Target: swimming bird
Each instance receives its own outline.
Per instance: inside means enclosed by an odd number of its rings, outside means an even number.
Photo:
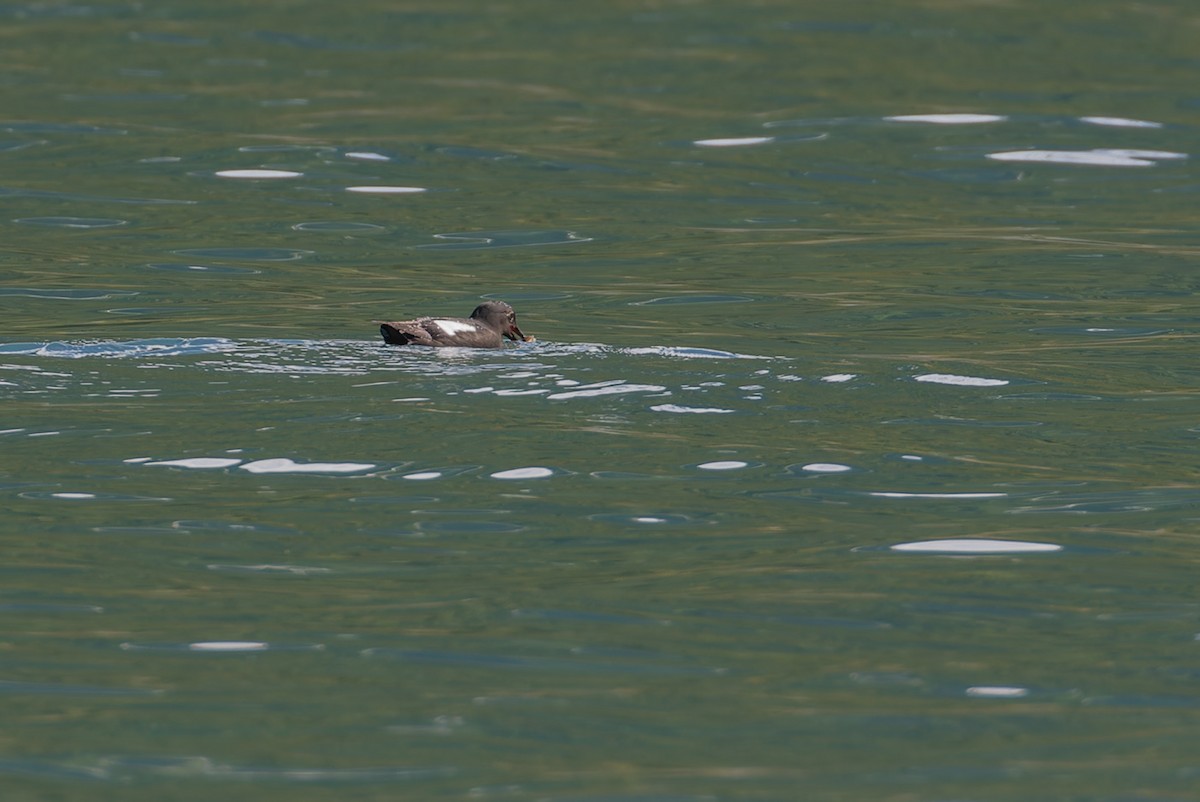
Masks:
[[[515,312],[509,304],[498,301],[487,301],[477,306],[468,318],[446,318],[427,316],[405,321],[381,323],[380,331],[385,343],[392,345],[416,345],[440,347],[500,348],[506,338],[513,341],[534,341],[533,337],[524,335],[517,325]]]

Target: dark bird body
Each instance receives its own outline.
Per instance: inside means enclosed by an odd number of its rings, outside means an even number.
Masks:
[[[381,324],[380,331],[385,343],[392,345],[415,345],[437,347],[500,348],[506,338],[513,341],[531,341],[535,338],[525,336],[516,324],[516,313],[506,302],[488,301],[476,307],[469,318],[456,318],[427,316],[405,321],[387,322]]]

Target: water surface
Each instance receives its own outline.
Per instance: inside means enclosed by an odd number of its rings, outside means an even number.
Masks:
[[[1188,799],[1197,783],[1196,467],[1196,224],[1194,22],[1184,6],[788,4],[547,3],[258,7],[220,1],[162,6],[31,4],[0,8],[9,36],[0,145],[6,247],[0,253],[0,608],[7,731],[0,776],[18,799],[287,799],[717,800],[838,799]],[[493,352],[386,349],[373,321],[419,314],[464,315],[483,297],[509,300],[536,341]]]

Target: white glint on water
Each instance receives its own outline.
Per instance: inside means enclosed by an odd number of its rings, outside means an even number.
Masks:
[[[725,461],[716,461],[699,464],[696,467],[702,470],[718,471],[733,470],[749,467],[749,463],[741,461],[731,460]]]
[[[857,374],[834,374],[822,377],[821,376],[820,381],[830,383],[841,383],[848,382],[857,377]]]
[[[1008,493],[998,492],[973,492],[951,493],[927,493],[884,491],[872,491],[867,495],[883,498],[909,498],[932,499],[987,499],[1007,497]]]
[[[1063,547],[1058,544],[1035,542],[964,538],[913,542],[893,545],[890,550],[904,552],[954,554],[1005,554],[1028,553],[1045,553],[1061,551]]]
[[[1164,127],[1163,123],[1136,119],[1101,116],[1086,116],[1078,118],[1083,122],[1094,125],[1114,127],[1149,128],[1160,128]]]
[[[943,114],[926,114],[904,115],[885,117],[886,120],[900,122],[912,122],[951,125],[990,123],[1003,121],[1008,119],[1004,116],[992,114],[972,113],[947,113]]]
[[[1189,155],[1181,152],[1145,149],[1113,148],[1093,149],[1093,153],[1122,157],[1127,157],[1136,159],[1165,160],[1186,159]]]
[[[296,473],[355,473],[369,470],[377,466],[373,464],[357,463],[297,463],[290,459],[284,458],[275,458],[245,463],[240,469],[255,474]]]
[[[813,473],[837,473],[851,471],[851,466],[833,463],[812,463],[801,466],[801,470]]]
[[[555,393],[546,396],[545,398],[559,400],[583,397],[593,397],[636,392],[660,392],[665,390],[665,386],[619,383],[621,384],[606,384],[602,386],[596,386]]]
[[[672,404],[651,405],[650,410],[658,412],[678,413],[685,414],[727,414],[735,412],[736,410],[720,408],[709,408],[691,407]]]
[[[188,644],[188,649],[192,651],[221,652],[232,652],[263,651],[269,648],[267,643],[261,642],[218,641],[212,642],[196,642]]]
[[[422,193],[428,190],[422,187],[404,186],[365,185],[363,186],[352,186],[346,187],[346,191],[350,192],[368,194],[409,194]]]
[[[655,346],[653,347],[635,347],[619,349],[623,352],[633,355],[658,355],[690,359],[733,359],[756,360],[773,360],[777,357],[737,353],[706,348]]]
[[[916,382],[933,383],[957,386],[990,387],[995,386],[1001,386],[1009,384],[1008,380],[984,378],[951,374],[924,374],[913,377]]]
[[[401,478],[408,480],[419,481],[433,480],[443,476],[442,472],[432,471],[421,472],[403,475]]]
[[[372,152],[348,152],[343,155],[347,158],[370,161],[391,161],[390,157],[383,154]]]
[[[304,173],[294,171],[267,169],[231,169],[218,171],[214,174],[218,177],[240,179],[283,179],[300,177]]]
[[[242,459],[226,458],[187,458],[175,460],[155,461],[145,463],[154,466],[160,466],[179,467],[197,469],[213,469],[230,467],[241,463]]]
[[[775,137],[760,137],[724,138],[719,138],[699,140],[694,141],[692,144],[703,147],[730,147],[749,146],[765,144],[774,141]]]
[[[1006,699],[1023,698],[1029,696],[1029,689],[1015,686],[973,686],[966,689],[965,694],[970,697],[981,698],[995,698]]]
[[[544,467],[533,466],[506,470],[497,472],[490,474],[491,478],[506,480],[547,478],[555,474],[552,469]]]
[[[1015,162],[1050,163],[1081,165],[1134,167],[1153,166],[1155,162],[1145,158],[1140,158],[1094,150],[1089,151],[1023,150],[1021,151],[1008,151],[985,154],[987,158],[1000,161]]]

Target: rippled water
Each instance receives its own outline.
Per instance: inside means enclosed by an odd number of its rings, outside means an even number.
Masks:
[[[1200,781],[1195,574],[1197,331],[1194,19],[1185,5],[786,3],[475,3],[258,6],[218,1],[154,5],[20,4],[0,8],[7,32],[0,143],[0,321],[0,692],[6,711],[0,775],[4,799],[497,799],[502,800],[1189,799]],[[396,349],[377,341],[377,320],[466,313],[483,297],[509,300],[536,341],[493,351]]]

